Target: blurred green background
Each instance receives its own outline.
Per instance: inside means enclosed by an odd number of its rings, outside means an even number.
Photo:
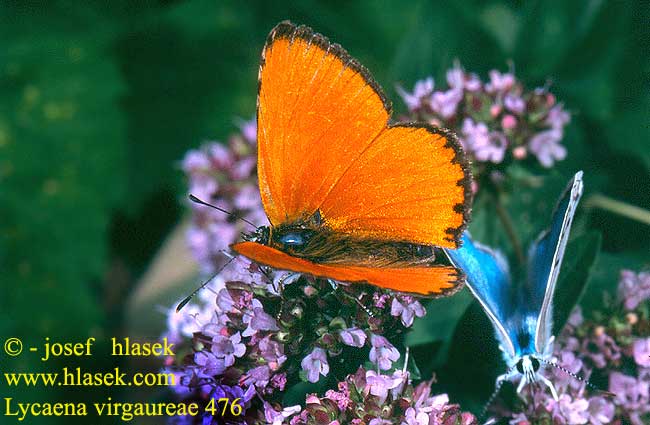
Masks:
[[[127,302],[164,239],[186,212],[181,201],[186,191],[178,163],[186,151],[206,140],[225,139],[239,119],[254,116],[258,58],[268,31],[281,19],[307,24],[341,44],[370,69],[399,110],[405,110],[393,87],[397,81],[410,88],[416,79],[432,75],[440,82],[455,59],[484,78],[490,69],[507,70],[511,60],[517,76],[530,88],[550,82],[552,90],[574,116],[564,142],[570,154],[557,168],[563,176],[584,168],[588,194],[598,193],[649,210],[650,204],[650,3],[643,1],[609,2],[599,0],[580,2],[505,2],[495,1],[415,2],[361,1],[244,2],[232,1],[0,2],[0,337],[20,336],[26,344],[38,344],[46,336],[63,342],[132,334],[125,320]],[[640,267],[650,258],[650,226],[594,207],[588,217],[590,227],[603,233],[603,251],[596,266],[603,279],[615,279],[620,266]],[[95,401],[110,390],[62,392],[40,388],[16,392],[24,399],[88,399]],[[54,368],[27,354],[12,360],[0,353],[0,370],[39,371]],[[164,325],[157,303],[139,306],[138,317]],[[98,371],[125,362],[97,355],[85,363]],[[175,289],[162,304],[169,304],[190,290],[192,285]],[[32,423],[51,423],[41,417]]]

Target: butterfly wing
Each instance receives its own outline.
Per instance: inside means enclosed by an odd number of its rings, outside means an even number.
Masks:
[[[325,226],[335,231],[365,238],[455,247],[467,221],[471,196],[470,173],[459,143],[452,134],[424,125],[400,125],[387,127],[391,106],[366,69],[342,48],[304,26],[298,27],[286,22],[278,25],[271,33],[264,49],[259,79],[258,114],[258,169],[260,189],[265,210],[273,225],[306,219],[319,211]]]
[[[466,231],[462,237],[462,246],[456,250],[446,249],[445,251],[452,264],[464,271],[467,285],[492,322],[504,353],[512,359],[516,355],[514,342],[508,329],[512,308],[511,278],[506,260],[501,254],[473,241]]]
[[[291,256],[283,252],[267,246],[253,242],[242,242],[231,246],[237,253],[253,259],[258,262],[277,269],[293,271],[346,282],[362,282],[371,284],[396,291],[428,296],[446,296],[452,294],[462,287],[457,284],[463,280],[462,273],[452,267],[439,266],[429,267],[407,267],[403,268],[377,267],[366,267],[322,264]]]
[[[550,228],[541,233],[537,240],[529,249],[528,258],[527,282],[530,293],[528,304],[532,313],[536,315],[535,348],[539,353],[543,353],[551,336],[552,326],[552,302],[557,281],[575,212],[583,191],[582,171],[578,171],[575,175],[560,198],[553,214]]]
[[[258,131],[258,170],[260,190],[265,210],[272,225],[307,218],[317,210],[325,196],[351,163],[359,156],[385,127],[389,119],[391,106],[366,69],[355,60],[339,45],[330,43],[328,39],[304,26],[295,26],[288,22],[282,22],[271,31],[263,51],[259,74],[257,115]]]
[[[335,230],[365,238],[397,240],[450,248],[456,247],[467,222],[471,194],[469,169],[464,162],[464,156],[456,139],[452,134],[425,124],[396,124],[381,132],[356,161],[352,163],[324,199],[319,208],[327,226]]]

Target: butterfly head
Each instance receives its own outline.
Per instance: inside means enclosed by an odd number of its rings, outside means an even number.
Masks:
[[[265,226],[257,228],[254,232],[243,235],[243,240],[254,242],[273,247],[287,253],[302,251],[316,234],[317,230],[313,229],[308,226],[298,225],[283,225],[276,227]]]
[[[243,240],[257,243],[267,245],[270,238],[271,230],[270,226],[261,226],[256,228],[253,232],[250,232],[242,234],[242,238]]]
[[[535,357],[530,355],[526,355],[522,356],[516,364],[516,369],[524,378],[528,383],[534,382],[538,379],[536,377],[542,363]]]

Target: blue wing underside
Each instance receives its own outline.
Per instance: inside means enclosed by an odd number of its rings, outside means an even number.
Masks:
[[[467,277],[466,283],[483,308],[495,327],[497,337],[505,353],[513,358],[516,354],[516,341],[508,331],[510,321],[513,317],[514,295],[507,263],[501,254],[473,241],[467,232],[462,236],[462,246],[455,250],[445,250],[452,263],[463,270]]]
[[[507,263],[501,254],[473,241],[467,232],[463,235],[461,248],[454,250],[446,250],[448,256],[454,265],[464,270],[467,277],[467,285],[481,304],[493,324],[509,365],[522,356],[528,354],[543,354],[550,337],[552,314],[552,300],[565,246],[567,241],[573,215],[582,191],[582,173],[578,171],[561,197],[553,214],[550,227],[541,234],[529,250],[526,278],[522,284],[513,285]]]
[[[535,346],[538,352],[543,352],[551,336],[552,328],[552,303],[565,249],[568,239],[573,218],[583,190],[582,171],[578,171],[575,175],[559,199],[552,216],[550,227],[539,235],[537,239],[531,246],[528,253],[527,278],[522,290],[528,300],[528,313],[538,318],[534,332],[535,338]]]

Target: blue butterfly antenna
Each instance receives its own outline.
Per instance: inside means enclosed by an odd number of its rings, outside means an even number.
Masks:
[[[184,299],[180,302],[176,308],[177,313],[187,304],[188,304],[190,300],[210,282],[226,268],[236,257],[234,256],[229,256],[228,254],[224,253],[227,256],[231,258],[221,267],[211,277],[205,281],[190,294]]]
[[[577,380],[586,384],[590,388],[596,391],[612,397],[617,395],[609,391],[603,390],[599,388],[593,384],[588,380],[570,371],[564,367],[556,363],[542,359],[538,359],[543,363],[556,368],[562,371]]]
[[[218,211],[222,212],[231,216],[235,218],[235,219],[239,219],[250,225],[254,228],[258,228],[255,224],[243,217],[234,213],[206,202],[198,198],[192,194],[189,194],[189,199],[193,202],[202,205],[210,207]]]

